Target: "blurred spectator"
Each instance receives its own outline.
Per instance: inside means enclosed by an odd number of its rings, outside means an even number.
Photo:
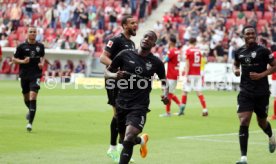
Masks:
[[[255,8],[254,7],[255,0],[246,0],[246,7],[247,11],[251,11]]]
[[[61,64],[59,60],[55,60],[53,64],[49,66],[47,71],[45,71],[45,75],[47,76],[54,77],[59,77],[61,74]]]
[[[232,5],[234,9],[234,10],[241,11],[242,11],[242,8],[243,0],[232,0]]]
[[[223,42],[219,41],[214,49],[214,55],[216,59],[216,61],[220,63],[223,62],[223,63],[227,61],[227,54],[226,54],[222,45],[222,43]]]
[[[76,67],[76,68],[74,72],[77,73],[85,73],[85,71],[86,67],[84,62],[82,61],[84,60],[79,60],[79,62],[77,66]]]
[[[0,72],[1,73],[6,74],[10,74],[11,72],[11,61],[12,63],[11,57],[8,57],[4,59]]]
[[[66,64],[64,66],[63,73],[62,71],[62,76],[66,76],[66,77],[70,76],[74,69],[74,65],[72,61],[71,60],[67,60]]]
[[[69,21],[70,15],[70,11],[68,7],[63,3],[61,3],[61,10],[59,10],[59,20],[61,24],[61,28],[65,28],[68,21]]]
[[[0,44],[0,64],[2,61],[2,47],[1,49],[2,46]]]
[[[79,11],[80,25],[80,29],[81,29],[85,28],[88,22],[88,12],[85,8],[84,4],[82,2],[79,7],[78,13]]]
[[[117,13],[116,12],[112,7],[111,11],[108,12],[109,18],[109,27],[112,29],[117,27]]]
[[[24,11],[25,15],[27,15],[29,19],[32,19],[33,11],[32,5],[34,4],[33,0],[25,0],[24,2],[25,10]]]
[[[146,9],[148,1],[149,0],[140,0],[140,4],[139,17],[138,18],[140,22],[144,22],[145,20]]]
[[[50,28],[56,29],[57,22],[59,14],[59,13],[56,6],[55,5],[51,8],[49,8],[45,14],[46,19],[48,24]]]
[[[130,4],[132,16],[133,15],[136,13],[137,5],[137,0],[130,0]]]
[[[228,1],[230,0],[222,0],[221,7],[221,13],[225,19],[226,18],[229,17],[231,13],[232,7],[230,2]]]
[[[12,22],[12,31],[16,31],[19,25],[20,17],[21,19],[22,10],[20,6],[19,7],[19,3],[15,3],[11,6],[13,6],[10,12],[10,18]]]

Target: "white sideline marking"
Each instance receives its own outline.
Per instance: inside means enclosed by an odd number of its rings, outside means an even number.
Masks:
[[[186,139],[202,141],[214,142],[221,143],[235,143],[235,144],[239,142],[236,139],[235,141],[231,140],[223,140],[217,139],[205,138],[207,137],[211,137],[228,136],[238,136],[238,133],[225,133],[223,134],[215,134],[203,135],[191,136],[187,136],[175,137],[178,139]],[[250,142],[250,144],[261,145],[267,145],[267,144],[259,142]],[[261,129],[256,131],[250,131],[249,134],[252,133],[250,134],[254,133],[256,134],[258,133],[262,133]],[[274,129],[273,130],[274,132]]]
[[[185,136],[175,137],[178,139],[188,139],[192,138],[190,139],[199,138],[211,137],[226,136],[231,136],[238,135],[238,133],[226,133],[222,134],[214,134],[204,135],[190,136]],[[257,131],[250,131],[249,134],[252,133],[258,133],[263,132],[259,130]]]

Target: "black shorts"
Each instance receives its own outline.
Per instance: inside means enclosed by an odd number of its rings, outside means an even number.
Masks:
[[[241,93],[240,92],[237,99],[238,103],[238,109],[237,113],[245,112],[250,111],[254,111],[259,118],[266,118],[268,115],[269,99],[270,95],[254,96],[249,95]]]
[[[40,78],[21,78],[21,83],[22,93],[25,94],[30,92],[31,91],[38,93],[38,92],[40,88]]]
[[[108,102],[107,103],[113,106],[115,106],[117,97],[118,95],[118,91],[119,91],[117,87],[116,86],[116,80],[114,83],[114,79],[105,79],[105,85],[107,93],[108,98]],[[107,81],[107,80],[112,80],[108,82]]]
[[[118,94],[118,88],[113,88],[115,89],[106,89],[108,98],[108,102],[107,103],[113,106],[115,106],[116,103],[115,102],[117,98]]]
[[[121,132],[125,132],[126,126],[131,125],[137,128],[138,129],[142,132],[143,129],[145,125],[146,121],[146,117],[148,110],[149,109],[132,109],[128,110],[117,107],[116,108],[118,124],[118,130],[121,134]]]

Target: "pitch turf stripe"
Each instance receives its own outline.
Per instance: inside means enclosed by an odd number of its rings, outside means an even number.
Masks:
[[[204,135],[190,136],[185,136],[175,137],[178,139],[186,139],[201,138],[212,137],[227,136],[234,136],[239,134],[237,133],[226,133],[222,134],[214,134]],[[263,131],[259,130],[257,131],[251,131],[248,133],[259,133]]]

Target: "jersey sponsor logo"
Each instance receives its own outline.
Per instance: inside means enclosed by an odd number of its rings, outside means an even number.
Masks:
[[[113,41],[109,40],[107,44],[107,47],[111,48],[113,44]]]
[[[152,64],[153,63],[149,62],[147,63],[146,64],[146,69],[149,70],[152,68]]]
[[[36,51],[31,51],[30,57],[33,58],[34,58],[36,53],[34,52]]]
[[[139,75],[139,74],[143,73],[143,68],[139,66],[135,68],[135,73]]]
[[[40,50],[40,47],[38,46],[37,45],[36,50],[39,54]]]
[[[251,64],[251,59],[252,58],[249,57],[245,58],[245,63],[249,64],[250,62]]]
[[[256,51],[254,51],[251,53],[251,57],[254,58],[255,58],[257,54]]]
[[[25,49],[26,51],[30,51],[30,49]]]

